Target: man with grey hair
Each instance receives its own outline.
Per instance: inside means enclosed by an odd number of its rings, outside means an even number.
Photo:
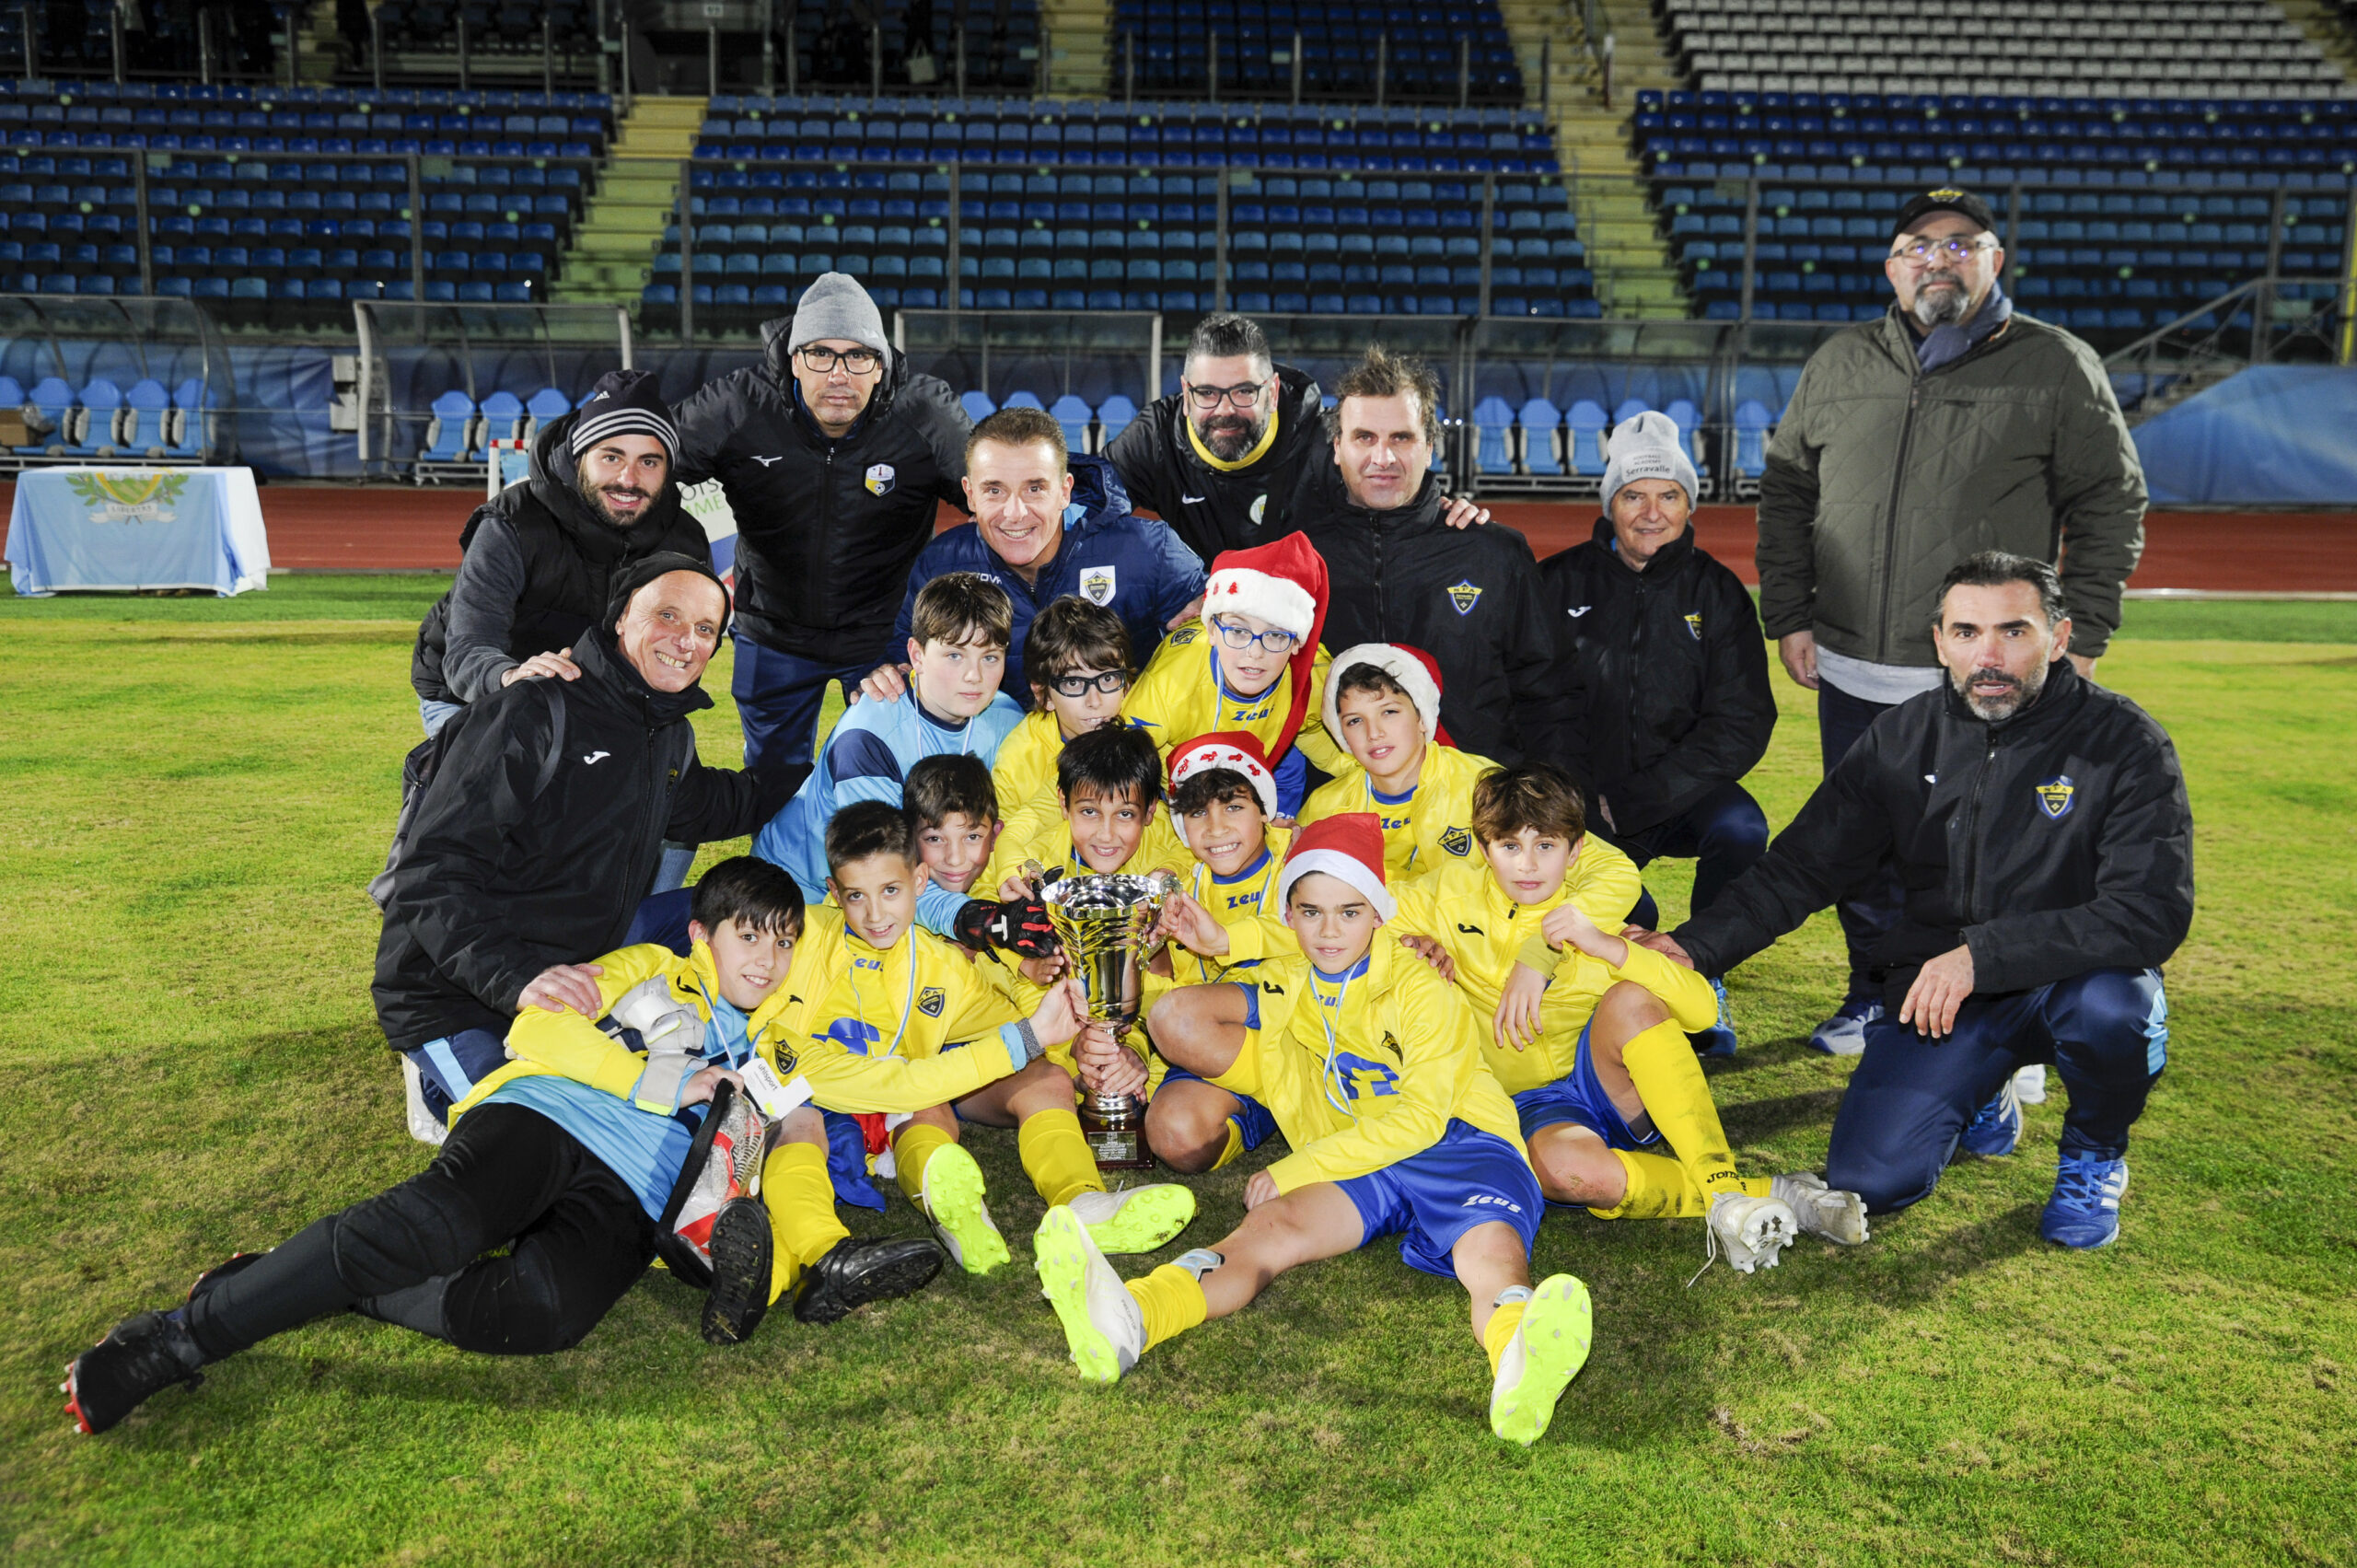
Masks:
[[[877,307],[854,278],[830,272],[804,290],[793,318],[764,323],[765,363],[708,382],[677,407],[681,484],[718,479],[737,522],[734,689],[749,766],[809,762],[826,683],[839,681],[847,695],[886,657],[895,611],[911,567],[934,533],[937,501],[963,505],[964,450],[971,423],[945,382],[912,372],[888,343]]]
[[[1829,774],[1882,712],[1942,683],[1929,628],[1945,573],[1967,555],[1992,548],[2061,565],[2061,582],[2073,620],[2070,657],[2086,678],[2119,621],[2122,589],[2141,553],[2146,492],[2135,448],[2099,358],[2070,333],[2016,313],[1998,280],[2004,260],[1988,205],[1970,192],[1946,187],[1916,197],[1899,211],[1884,268],[1897,298],[1885,316],[1835,334],[1809,360],[1768,449],[1759,501],[1758,560],[1761,619],[1793,679],[1817,692],[1823,764]],[[1900,891],[1889,870],[1846,891],[1839,911],[1850,950],[1849,991],[1840,1009],[1816,1029],[1811,1044],[1833,1054],[1856,1054],[1877,1007],[1864,955],[1898,917]]]

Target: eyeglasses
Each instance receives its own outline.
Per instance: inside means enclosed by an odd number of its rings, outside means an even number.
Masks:
[[[882,357],[875,351],[865,348],[838,352],[821,346],[810,345],[798,350],[803,365],[815,374],[830,374],[839,364],[852,375],[864,375],[876,371]]]
[[[1109,669],[1094,675],[1070,675],[1055,679],[1051,684],[1054,691],[1066,698],[1079,699],[1093,691],[1110,694],[1124,691],[1131,683],[1130,672],[1120,669]]]
[[[1257,644],[1271,655],[1283,656],[1291,652],[1302,640],[1289,631],[1274,628],[1256,633],[1239,623],[1215,620],[1212,626],[1226,647],[1240,651]]]
[[[1229,387],[1212,387],[1189,384],[1186,389],[1196,407],[1207,411],[1218,408],[1223,401],[1233,401],[1238,407],[1250,407],[1271,382],[1242,382]]]
[[[1890,252],[1891,259],[1903,260],[1916,266],[1927,265],[1935,260],[1962,263],[1979,251],[1995,248],[1995,242],[1983,237],[1968,238],[1958,237],[1941,240],[1914,240]]]

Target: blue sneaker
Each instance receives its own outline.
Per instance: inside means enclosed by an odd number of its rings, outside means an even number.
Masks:
[[[1718,1008],[1717,1020],[1713,1026],[1689,1034],[1689,1038],[1699,1057],[1729,1059],[1736,1053],[1737,1044],[1728,996],[1723,979],[1713,978],[1711,982],[1716,997]]]
[[[1878,999],[1853,997],[1845,1000],[1841,1006],[1813,1031],[1809,1042],[1812,1049],[1829,1055],[1854,1056],[1862,1054],[1864,1048],[1864,1031],[1868,1024],[1877,1021],[1883,1016],[1884,1007]]]
[[[1981,1108],[1959,1136],[1958,1152],[1987,1157],[2000,1157],[2014,1154],[2023,1132],[2024,1120],[2015,1083],[2010,1076],[1994,1098]]]
[[[2126,1160],[2065,1154],[2060,1160],[2056,1186],[2041,1215],[2040,1229],[2045,1239],[2077,1249],[2094,1249],[2112,1243],[2119,1234],[2119,1207],[2130,1179]]]

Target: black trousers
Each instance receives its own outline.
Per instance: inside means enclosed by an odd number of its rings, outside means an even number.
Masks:
[[[189,1329],[206,1355],[217,1359],[321,1316],[352,1309],[424,1332],[463,1349],[491,1354],[544,1354],[577,1344],[641,1275],[654,1256],[655,1226],[632,1191],[585,1146],[545,1116],[522,1107],[493,1103],[465,1114],[430,1167],[419,1176],[316,1223],[198,1297],[188,1308]]]

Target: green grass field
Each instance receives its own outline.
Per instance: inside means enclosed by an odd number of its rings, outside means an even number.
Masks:
[[[1544,1563],[1586,1562],[1947,1563],[2357,1562],[2357,1213],[2347,1201],[2357,1055],[2357,796],[2347,762],[2357,700],[2357,605],[2138,605],[2101,673],[2166,723],[2185,755],[2200,828],[2200,916],[2171,970],[2173,1063],[2138,1131],[2121,1243],[2069,1256],[2038,1240],[2061,1105],[2035,1109],[2017,1156],[1959,1164],[1933,1197],[1847,1253],[1805,1240],[1772,1274],[1705,1273],[1701,1226],[1549,1218],[1534,1272],[1576,1272],[1596,1295],[1596,1351],[1538,1447],[1510,1450],[1486,1432],[1487,1372],[1454,1286],[1409,1272],[1386,1245],[1287,1277],[1247,1312],[1165,1346],[1111,1392],[1076,1382],[1021,1241],[1040,1215],[1005,1133],[974,1137],[1018,1262],[816,1330],[775,1316],[749,1346],[716,1352],[695,1336],[698,1298],[655,1273],[575,1353],[542,1360],[481,1360],[359,1318],[321,1321],[217,1367],[198,1392],[168,1391],[108,1437],[74,1435],[54,1390],[64,1361],[132,1310],[177,1299],[196,1272],[421,1169],[366,992],[377,921],[360,889],[380,861],[416,714],[405,682],[412,626],[446,578],[316,576],[236,598],[0,603],[0,1556],[43,1563]],[[1732,979],[1744,1051],[1712,1075],[1744,1166],[1760,1173],[1817,1163],[1847,1068],[1802,1046],[1840,983],[1835,926],[1824,916]],[[1784,719],[1755,786],[1782,822],[1817,772],[1812,707],[1780,677]],[[1178,1247],[1210,1242],[1237,1218],[1250,1161],[1200,1181],[1203,1213]],[[738,754],[723,655],[701,731],[709,761]],[[1679,866],[1651,874],[1673,917],[1686,896]]]

